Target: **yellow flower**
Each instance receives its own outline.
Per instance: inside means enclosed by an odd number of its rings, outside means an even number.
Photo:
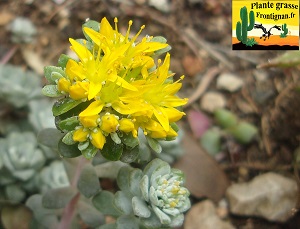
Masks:
[[[145,26],[141,27],[139,31],[132,37],[129,36],[132,24],[130,20],[125,36],[118,31],[117,19],[114,20],[114,29],[110,24],[107,19],[103,18],[100,23],[100,30],[96,31],[85,26],[84,31],[90,39],[79,41],[70,38],[71,50],[75,52],[78,57],[78,61],[69,58],[65,68],[65,77],[60,78],[57,83],[57,88],[72,99],[84,103],[75,109],[79,122],[73,134],[73,140],[77,142],[84,142],[88,141],[96,148],[103,149],[108,137],[117,142],[116,137],[119,133],[130,133],[136,138],[141,127],[145,135],[154,138],[164,138],[177,136],[177,132],[171,128],[170,124],[179,120],[185,113],[176,108],[187,103],[187,99],[180,98],[176,94],[182,86],[180,82],[183,77],[174,83],[171,77],[175,74],[169,73],[170,61],[170,54],[166,54],[164,61],[159,60],[156,65],[153,55],[156,51],[166,48],[168,44],[153,41],[151,36],[146,36],[140,39],[138,38]]]
[[[139,90],[138,92],[126,90],[119,96],[120,100],[112,104],[112,107],[121,114],[130,115],[134,118],[143,119],[147,120],[149,117],[158,122],[166,133],[168,133],[170,129],[170,122],[176,122],[185,114],[175,108],[183,105],[187,103],[187,99],[181,99],[176,94],[181,87],[181,83],[179,81],[173,82],[165,81],[173,74],[169,74],[170,58],[170,54],[167,54],[163,64],[157,68],[154,72],[150,73],[147,79],[138,81],[136,85],[133,83]],[[146,124],[141,123],[143,129],[147,129]]]
[[[111,114],[106,114],[101,117],[101,129],[107,133],[111,133],[116,131],[119,124],[117,119],[115,115]]]

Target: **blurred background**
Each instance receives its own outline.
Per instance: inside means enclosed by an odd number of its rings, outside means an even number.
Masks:
[[[120,32],[126,32],[129,20],[133,20],[132,34],[136,33],[142,25],[146,25],[142,35],[164,36],[172,47],[171,54],[171,68],[176,78],[185,75],[180,96],[190,98],[189,102],[184,108],[186,115],[180,124],[182,131],[179,143],[171,153],[163,158],[186,173],[187,186],[191,193],[192,207],[187,214],[183,228],[188,229],[232,228],[247,229],[300,229],[300,219],[297,211],[300,206],[299,197],[300,129],[300,92],[299,69],[300,59],[299,52],[267,51],[232,51],[231,38],[231,1],[211,0],[81,0],[0,0],[0,179],[1,207],[12,204],[20,206],[22,217],[30,217],[30,213],[23,205],[29,195],[68,184],[67,177],[57,153],[39,144],[36,139],[38,132],[44,128],[55,126],[51,110],[53,102],[41,95],[41,89],[46,83],[43,74],[44,66],[57,64],[57,60],[62,53],[74,56],[69,48],[69,38],[82,38],[82,24],[88,19],[99,21],[105,16],[113,25],[113,18],[118,17]],[[7,208],[1,213],[3,222],[11,213]]]

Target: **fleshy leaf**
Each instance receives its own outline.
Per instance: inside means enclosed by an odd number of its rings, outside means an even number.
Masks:
[[[58,144],[58,150],[61,156],[69,158],[77,157],[81,155],[81,151],[78,148],[77,144],[71,145],[66,145],[63,141],[62,143],[62,139],[61,139]]]
[[[140,183],[140,187],[139,185],[143,198],[147,201],[149,201],[149,177],[146,175],[144,175],[141,180]]]
[[[98,149],[91,144],[89,144],[88,147],[87,147],[81,151],[82,155],[87,159],[89,160],[91,159],[97,154],[98,150]]]
[[[147,141],[149,145],[151,148],[152,149],[157,153],[161,153],[162,149],[162,148],[158,141],[157,140],[150,137],[146,136]]]
[[[171,219],[168,215],[163,212],[158,208],[156,206],[152,205],[152,208],[162,224],[169,224],[171,223]]]
[[[165,175],[170,173],[171,171],[170,165],[168,163],[164,162],[160,164],[153,172],[151,176],[150,183],[156,188],[157,183],[155,181],[157,177]]]
[[[81,219],[88,225],[93,228],[95,228],[103,224],[104,224],[105,220],[103,214],[101,213],[89,203],[83,201],[79,201],[77,209],[79,210],[77,211],[80,216]]]
[[[147,165],[144,169],[144,174],[148,176],[150,178],[153,172],[158,168],[163,165],[168,164],[160,159],[157,158],[153,160],[149,163]]]
[[[133,209],[134,214],[140,217],[146,218],[150,217],[151,213],[151,212],[148,207],[145,201],[136,196],[135,195],[132,199],[132,203]]]
[[[124,216],[120,216],[117,220],[116,222],[117,228],[118,229],[139,229],[139,224],[137,220],[134,216],[122,215]]]
[[[73,197],[77,194],[77,190],[71,187],[65,187],[61,188],[49,190],[43,195],[42,199],[42,203],[45,208],[53,209],[57,209],[65,207]]]
[[[73,139],[73,135],[74,131],[72,131],[68,132],[62,139],[62,142],[66,144],[67,145],[72,145],[76,143]]]
[[[64,77],[65,76],[65,72],[64,71],[61,67],[53,66],[47,66],[45,67],[44,68],[44,73],[45,77],[48,81],[50,84],[54,84],[56,83],[55,80],[57,80],[57,75],[53,75],[52,77],[52,73],[55,72],[59,73],[60,75]]]
[[[72,59],[71,57],[65,54],[61,54],[58,60],[58,66],[62,68],[65,68],[67,64],[67,62],[70,60],[68,59]]]
[[[132,168],[128,166],[123,166],[125,167],[122,167],[119,171],[117,178],[117,184],[119,188],[123,191],[127,192],[131,192],[129,190],[129,181],[130,171],[132,171]]]
[[[39,132],[38,136],[37,138],[39,143],[41,143],[41,144],[49,147],[54,149],[58,149],[58,144],[62,137],[63,137],[64,133],[54,128],[46,128]]]
[[[116,192],[113,203],[119,211],[126,215],[132,214],[132,208],[131,199],[132,197],[127,194],[126,193],[122,191],[117,191],[119,192]]]
[[[94,196],[92,200],[94,206],[101,212],[106,215],[119,216],[120,214],[120,213],[114,206],[113,202],[114,198],[114,194],[108,191],[101,191],[101,192]]]
[[[100,183],[97,176],[96,172],[94,168],[91,164],[85,164],[80,175],[77,185],[77,187],[81,194],[82,194],[86,197],[89,198],[95,195],[99,192],[100,188]]]
[[[56,116],[63,114],[82,103],[82,101],[80,100],[74,100],[70,98],[66,98],[56,101],[52,109],[53,115]]]
[[[43,87],[42,90],[43,95],[50,97],[58,97],[62,96],[61,92],[59,92],[56,85],[47,85]]]
[[[58,125],[61,130],[64,131],[71,131],[75,129],[75,127],[79,125],[79,121],[77,116],[73,116],[73,117],[68,118],[61,121],[60,121]]]
[[[96,21],[92,20],[89,20],[81,26],[84,28],[86,27],[89,28],[90,28],[97,32],[99,32],[100,27],[100,23]],[[92,41],[91,39],[84,30],[83,28],[83,33],[87,40]]]
[[[134,147],[136,148],[130,149],[126,149],[125,147],[125,151],[123,148],[123,152],[121,157],[120,160],[121,161],[125,163],[131,163],[135,161],[138,157],[140,152],[140,150],[138,146]]]
[[[128,133],[124,134],[121,138],[122,142],[127,146],[131,148],[133,148],[138,145],[139,145],[139,139],[134,137],[131,133],[126,134]]]
[[[139,186],[141,180],[143,175],[142,171],[139,169],[133,169],[129,174],[129,188],[131,193],[135,196],[140,196],[141,194],[141,192]]]
[[[123,145],[121,144],[116,144],[112,139],[108,137],[106,143],[101,151],[102,156],[108,160],[112,161],[116,161],[119,160],[122,154],[123,150]]]

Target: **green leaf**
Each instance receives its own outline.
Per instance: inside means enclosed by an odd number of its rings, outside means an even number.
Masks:
[[[120,160],[121,161],[125,163],[131,163],[133,162],[138,158],[140,151],[138,146],[134,147],[136,148],[130,149],[126,149],[125,147],[125,151],[123,148],[123,152],[121,157]]]
[[[67,145],[72,145],[77,143],[73,140],[73,135],[74,131],[72,131],[68,132],[62,139],[62,142],[66,144]]]
[[[42,90],[43,95],[50,97],[59,97],[63,95],[58,91],[58,90],[56,85],[47,85],[43,87]]]
[[[125,166],[123,167],[119,170],[119,172],[117,178],[117,184],[119,188],[123,191],[128,192],[130,192],[129,187],[129,181],[130,173],[133,169],[133,168],[129,166]]]
[[[81,155],[81,151],[78,148],[77,144],[71,145],[66,145],[63,141],[62,143],[62,139],[61,139],[58,144],[58,150],[61,156],[64,157],[70,158],[77,157]]]
[[[145,136],[149,145],[151,148],[152,149],[157,153],[161,153],[162,149],[162,148],[158,141],[157,140],[147,136]]]
[[[42,199],[42,203],[43,207],[51,209],[57,209],[64,208],[77,193],[77,190],[72,187],[62,187],[64,188],[60,188],[49,190],[43,195]]]
[[[57,116],[63,114],[82,103],[82,101],[80,100],[74,100],[70,98],[63,98],[63,99],[56,101],[56,102],[53,106],[52,111],[54,116]]]
[[[87,22],[82,25],[82,28],[87,27],[92,29],[97,32],[99,32],[100,28],[100,23],[96,21],[92,20],[88,20]],[[90,37],[85,33],[84,29],[83,28],[83,33],[87,40],[92,41]]]
[[[261,64],[257,66],[257,68],[282,67],[293,67],[299,65],[300,65],[300,52],[298,51],[288,51],[283,54],[275,58],[270,60],[266,63]]]
[[[131,148],[133,148],[137,146],[138,144],[139,146],[139,140],[138,138],[133,136],[132,133],[126,133],[121,137],[120,137],[122,141],[122,143],[123,143],[127,146]]]
[[[46,228],[57,228],[58,226],[58,220],[56,214],[57,214],[57,210],[51,209],[47,209],[43,207],[42,202],[42,195],[38,194],[36,194],[29,197],[26,202],[26,206],[30,208],[32,211],[34,215],[34,218],[42,225]]]
[[[221,134],[219,130],[215,129],[209,129],[202,135],[200,141],[201,145],[209,154],[213,156],[217,154],[221,151]]]
[[[147,228],[155,229],[159,228],[163,228],[158,217],[157,218],[156,214],[152,213],[150,217],[148,218],[139,218],[141,219],[141,223]]]
[[[140,217],[146,218],[150,217],[151,213],[148,206],[145,201],[136,196],[135,195],[132,199],[132,203],[133,209],[134,214]]]
[[[89,160],[93,158],[99,151],[99,149],[98,149],[94,146],[91,144],[89,144],[88,147],[87,147],[81,151],[82,155],[87,159]]]
[[[99,192],[100,188],[100,183],[95,170],[93,166],[90,164],[85,164],[80,175],[77,185],[77,187],[81,194],[82,194],[86,197],[89,198],[95,195]]]
[[[64,135],[62,132],[54,128],[46,128],[39,132],[37,138],[38,142],[44,145],[54,149],[58,149],[58,146],[59,142]]]
[[[167,39],[161,36],[156,36],[152,38],[151,41],[152,42],[157,42],[165,44],[167,41]]]
[[[237,140],[241,143],[243,144],[247,144],[250,143],[257,134],[258,132],[257,128],[253,125],[247,122],[239,122],[238,125],[230,129],[229,130],[229,131],[235,138]]]
[[[94,196],[92,200],[94,206],[101,212],[106,215],[117,216],[121,215],[120,214],[120,213],[114,206],[113,202],[114,198],[114,194],[108,191],[101,191],[101,192]]]
[[[123,150],[123,144],[117,144],[109,137],[107,137],[106,140],[107,140],[102,150],[101,151],[102,156],[106,159],[111,161],[115,161],[119,160],[122,154]]]
[[[237,125],[238,120],[235,114],[225,109],[221,108],[222,109],[218,109],[214,112],[214,116],[218,124],[224,128],[230,128],[236,125]]]
[[[128,215],[133,213],[132,205],[131,202],[132,196],[127,193],[126,193],[122,191],[117,191],[115,194],[114,200],[113,203],[119,211],[123,214],[124,214]]]
[[[110,223],[112,224],[106,224],[99,227],[97,228],[100,229],[117,229],[117,225],[114,223]]]
[[[167,163],[158,158],[155,159],[148,163],[144,169],[143,173],[149,177],[149,179],[150,179],[152,175],[155,170],[162,166],[164,166],[169,163]]]
[[[53,66],[48,66],[44,67],[44,73],[45,77],[51,85],[52,84],[56,84],[55,80],[57,80],[57,75],[53,75],[52,77],[52,73],[56,72],[60,74],[60,75],[64,77],[65,76],[65,72],[64,71],[61,67]]]
[[[79,124],[78,116],[74,116],[63,120],[58,123],[58,125],[60,129],[60,130],[65,131],[71,131],[75,129]]]
[[[161,55],[171,50],[172,48],[169,44],[168,46],[162,49],[155,51],[153,56],[156,57]]]
[[[62,68],[66,68],[67,62],[70,60],[68,59],[72,59],[71,57],[65,54],[61,54],[58,60],[58,66]]]
[[[118,229],[139,229],[139,224],[137,220],[134,216],[122,215],[124,216],[120,216],[117,220],[116,222],[117,228]]]
[[[140,186],[140,182],[143,176],[143,172],[139,169],[135,168],[129,174],[129,189],[131,193],[135,196],[140,196],[141,194]]]
[[[158,167],[152,172],[151,176],[149,176],[150,180],[150,184],[156,188],[157,188],[157,186],[156,179],[161,176],[168,174],[171,172],[171,168],[169,164],[168,163],[163,161],[164,162],[160,163]]]
[[[78,205],[77,206],[77,211],[80,216],[81,219],[88,225],[93,228],[95,228],[105,223],[105,220],[103,214],[99,212],[96,208],[89,203],[83,201],[79,201]]]

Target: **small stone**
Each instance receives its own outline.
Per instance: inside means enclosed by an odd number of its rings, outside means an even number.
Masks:
[[[212,113],[216,110],[220,108],[224,108],[226,105],[226,101],[224,97],[221,93],[215,92],[208,92],[204,94],[201,100],[201,108],[205,111]]]
[[[184,228],[193,229],[233,229],[235,228],[231,223],[221,220],[218,216],[216,212],[216,208],[211,200],[206,200],[204,201],[200,201],[202,202],[196,204],[191,208],[187,214],[185,219]]]
[[[170,13],[171,9],[171,6],[169,1],[167,0],[149,0],[149,3],[148,4],[153,7],[162,12],[166,13]]]
[[[271,172],[256,177],[251,181],[247,183],[235,184],[231,185],[227,190],[226,196],[229,202],[231,213],[246,216],[255,216],[262,217],[270,221],[286,222],[291,216],[291,210],[295,207],[297,199],[297,185],[295,181],[291,179],[275,173]]]
[[[243,85],[244,84],[243,80],[239,77],[230,73],[223,73],[218,77],[217,82],[216,84],[218,89],[222,89],[226,90],[230,92],[234,92],[239,90]]]
[[[198,73],[202,72],[204,68],[203,60],[202,62],[199,58],[191,56],[192,55],[186,55],[182,60],[182,64],[184,68],[186,75],[193,77]]]

